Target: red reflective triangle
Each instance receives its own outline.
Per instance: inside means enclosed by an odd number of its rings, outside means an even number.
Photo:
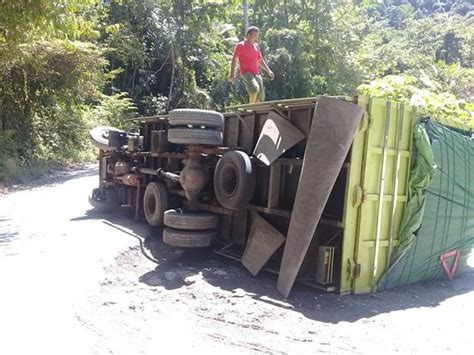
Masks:
[[[456,249],[456,250],[451,251],[440,255],[440,259],[442,266],[446,273],[449,279],[453,279],[454,275],[456,272],[458,267],[460,254],[460,249]],[[446,259],[452,257],[454,256],[454,261],[450,269],[448,265],[447,264]]]

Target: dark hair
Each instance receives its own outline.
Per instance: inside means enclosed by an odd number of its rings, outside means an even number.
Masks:
[[[254,33],[258,33],[259,32],[259,28],[255,26],[252,26],[248,28],[246,34],[247,37],[252,34]]]

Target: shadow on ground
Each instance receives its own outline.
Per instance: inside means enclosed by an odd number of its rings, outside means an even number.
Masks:
[[[189,250],[173,248],[163,243],[161,239],[161,229],[149,227],[144,221],[135,222],[131,211],[122,210],[119,214],[105,215],[90,211],[84,216],[73,220],[90,219],[103,219],[122,229],[124,234],[144,239],[145,252],[156,260],[157,266],[139,277],[139,281],[152,287],[162,286],[170,290],[185,287],[189,284],[189,278],[195,276],[201,277],[212,286],[232,292],[239,288],[245,291],[245,297],[251,297],[258,301],[272,304],[276,307],[290,308],[311,319],[331,323],[337,323],[342,321],[351,322],[385,313],[419,307],[434,307],[454,296],[474,291],[474,269],[470,268],[452,281],[447,280],[436,280],[418,283],[395,289],[374,294],[340,296],[336,294],[328,294],[297,284],[289,298],[285,299],[276,291],[276,276],[263,271],[258,277],[254,277],[238,262],[221,257],[213,253],[212,249],[199,249]]]

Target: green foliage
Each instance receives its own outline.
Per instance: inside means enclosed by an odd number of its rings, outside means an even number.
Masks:
[[[123,129],[130,129],[131,127],[127,120],[132,117],[135,116],[137,109],[131,99],[127,97],[127,93],[122,93],[111,95],[101,95],[100,102],[87,112],[86,117],[88,118],[89,128],[94,128],[89,124],[99,124],[112,126]]]
[[[14,138],[14,132],[11,130],[0,131],[0,181],[8,179],[9,173],[16,175],[19,168],[19,162],[16,157],[16,152],[17,146],[16,142]]]
[[[410,76],[386,76],[388,77],[376,80],[368,84],[360,85],[359,92],[363,95],[382,98],[406,103],[417,109],[417,113],[423,117],[427,116],[441,123],[466,130],[470,130],[474,129],[474,101],[468,102],[458,99],[455,95],[445,92],[437,93],[430,91],[422,81]]]
[[[473,53],[474,26],[468,2],[440,1],[437,6],[425,1],[387,1],[383,3],[375,1],[354,2],[340,1],[320,1],[316,2],[255,0],[249,2],[250,21],[261,28],[260,47],[277,77],[272,83],[265,78],[267,100],[323,94],[354,94],[357,85],[388,75],[408,74],[417,77],[423,76],[434,80],[442,91],[448,91],[467,99],[472,93],[470,82]],[[122,69],[121,73],[113,81],[109,91],[125,91],[130,93],[140,112],[148,114],[162,113],[171,108],[192,104],[204,108],[208,107],[221,108],[225,105],[248,100],[246,93],[239,81],[233,86],[226,82],[235,33],[222,35],[219,30],[230,24],[239,29],[243,28],[242,3],[237,1],[225,1],[226,7],[214,2],[190,1],[165,1],[129,0],[118,4],[111,2],[106,8],[104,39],[111,49],[109,56],[113,69]],[[451,65],[459,65],[454,81],[452,70]]]
[[[69,145],[77,144],[82,145],[81,136],[78,132],[81,122],[78,106],[85,100],[95,99],[100,93],[98,89],[105,82],[106,77],[103,73],[104,61],[101,51],[94,44],[61,40],[36,42],[18,47],[19,54],[3,62],[0,71],[0,91],[2,103],[3,128],[13,130],[15,135],[15,139],[23,143],[18,149],[19,156],[26,160],[41,158],[62,161],[60,143],[64,139],[66,151]],[[60,135],[56,140],[50,135]],[[53,148],[47,155],[41,154]]]
[[[362,81],[369,81],[389,75],[407,74],[420,78],[426,78],[436,83],[438,91],[447,91],[452,92],[465,99],[472,97],[473,68],[474,24],[474,17],[470,15],[464,16],[454,13],[442,13],[418,19],[411,17],[404,20],[402,28],[393,28],[389,25],[390,19],[386,18],[370,20],[367,24],[368,32],[357,51],[355,63],[356,69],[361,75]]]
[[[10,50],[19,44],[50,37],[76,39],[82,36],[92,36],[97,35],[93,28],[94,6],[100,2],[96,0],[21,0],[2,0],[0,6],[0,53],[5,54],[4,49]]]
[[[112,82],[105,92],[112,93],[119,91],[128,92],[141,112],[145,114],[161,114],[174,107],[190,105],[203,108],[211,108],[211,100],[208,88],[213,86],[217,80],[222,80],[223,68],[227,67],[230,60],[225,43],[215,24],[225,16],[225,7],[216,3],[205,3],[194,1],[141,1],[124,1],[120,4],[112,2],[104,5],[104,19],[105,23],[102,38],[109,48],[107,57],[111,64],[111,69],[121,71]],[[227,96],[228,92],[219,91],[222,95]],[[219,102],[218,95],[211,95]],[[167,102],[164,106],[165,97]]]
[[[469,103],[458,99],[453,95],[449,93],[441,93],[439,94],[433,93],[427,90],[418,90],[411,98],[410,103],[412,106],[417,108],[418,113],[424,116],[428,116],[441,123],[468,130],[474,130],[474,102]]]
[[[373,81],[368,84],[363,84],[358,87],[359,93],[366,96],[383,98],[385,99],[398,101],[406,103],[409,103],[412,95],[419,89],[415,86],[418,81],[414,76],[399,76],[391,75]]]
[[[109,1],[87,0],[47,0],[23,1],[5,0],[0,3],[0,179],[23,174],[31,163],[41,167],[92,159],[93,151],[88,142],[88,130],[99,123],[133,130],[126,119],[135,116],[164,114],[176,107],[204,108],[221,110],[226,105],[248,101],[247,93],[239,79],[234,85],[227,81],[233,49],[236,42],[243,39],[243,2],[235,0],[125,0]],[[250,24],[260,27],[260,47],[276,77],[270,82],[264,74],[267,100],[320,95],[353,95],[360,84],[363,93],[414,103],[419,111],[445,121],[472,122],[474,70],[474,7],[471,0],[377,0],[351,1],[248,0]]]
[[[83,154],[87,145],[87,133],[83,106],[86,102],[97,99],[109,75],[104,73],[105,63],[103,50],[90,40],[94,34],[92,29],[95,1],[3,1],[0,7],[0,17],[2,25],[0,31],[0,144],[3,148],[0,152],[0,180],[17,180],[44,170],[53,165],[75,163],[91,158]],[[75,37],[84,41],[73,40]]]

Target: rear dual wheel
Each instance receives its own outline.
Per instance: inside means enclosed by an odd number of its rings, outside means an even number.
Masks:
[[[205,110],[195,109],[176,109],[169,112],[168,123],[173,126],[186,126],[190,125],[196,127],[201,127],[201,126],[213,128],[222,129],[224,121],[224,118],[222,114],[218,112]]]
[[[192,145],[218,146],[222,145],[223,141],[223,135],[221,131],[211,129],[191,128],[168,128],[168,141],[175,144]]]
[[[163,242],[171,246],[185,248],[197,248],[210,246],[216,238],[217,218],[215,214],[204,212],[184,212],[181,210],[171,209],[166,211],[164,217],[164,223],[166,227],[163,232]]]
[[[178,209],[170,209],[165,212],[164,217],[164,222],[165,226],[177,229],[188,230],[206,230],[215,229],[217,226],[217,217],[215,214],[203,212],[184,212]]]
[[[177,109],[170,111],[168,119],[169,124],[174,127],[168,129],[168,141],[175,144],[192,145],[219,146],[223,144],[223,132],[224,119],[223,114],[213,111],[194,109]]]
[[[216,230],[204,231],[200,231],[180,230],[167,227],[163,231],[163,242],[171,246],[183,248],[196,248],[209,247],[216,238]]]

